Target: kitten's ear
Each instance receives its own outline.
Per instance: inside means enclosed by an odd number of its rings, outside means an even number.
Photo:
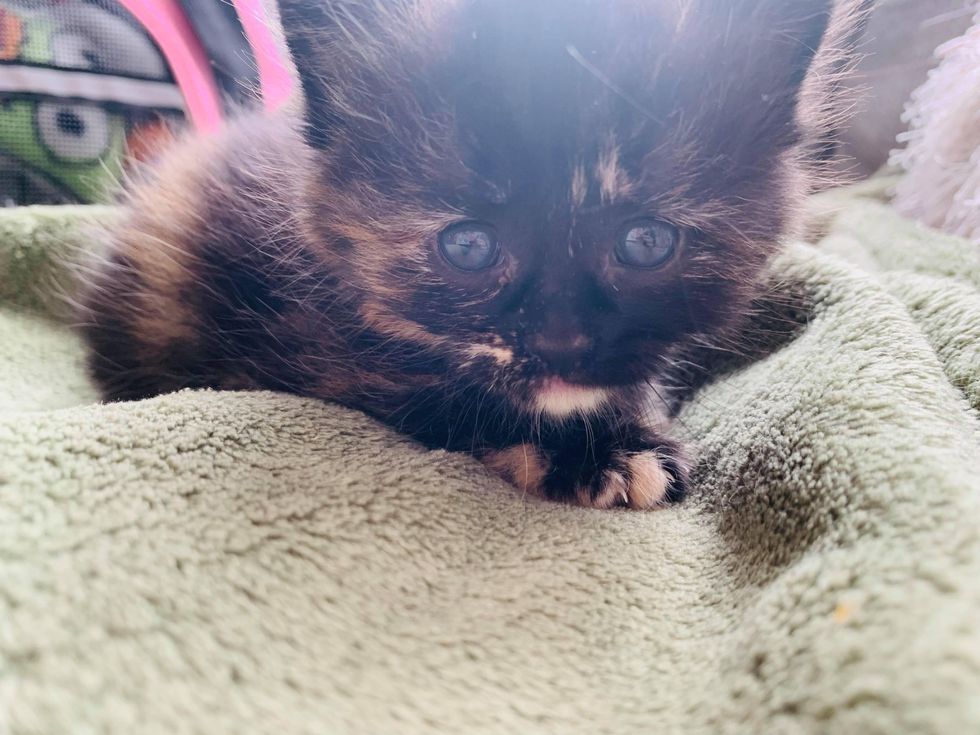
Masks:
[[[745,34],[752,41],[749,45],[756,57],[757,74],[769,67],[769,74],[761,76],[773,83],[775,93],[780,87],[788,91],[799,89],[813,67],[831,56],[836,63],[852,52],[863,30],[874,0],[703,0],[703,5],[717,21],[726,22],[724,44],[737,42],[727,36],[733,33]]]
[[[733,0],[707,0],[716,7],[715,12],[739,14],[744,33],[758,33],[759,53],[764,54],[783,84],[789,89],[799,88],[808,71],[830,26],[835,4],[834,0]]]
[[[860,58],[859,48],[875,5],[875,0],[837,0],[833,5],[833,11],[819,50],[809,66],[809,72],[803,81],[798,103],[797,120],[803,139],[807,143],[811,159],[815,161],[825,161],[833,156],[842,126],[846,125],[848,114],[854,107],[855,89],[843,83]]]
[[[369,107],[358,104],[375,94],[382,79],[395,73],[386,62],[392,48],[398,46],[396,34],[408,31],[407,23],[415,4],[409,0],[280,0],[279,9],[283,33],[304,93],[308,141],[315,147],[326,147],[342,121],[366,112]]]
[[[696,0],[690,10],[699,16],[687,19],[694,35],[685,39],[687,49],[698,49],[699,57],[714,56],[714,64],[701,64],[703,77],[695,83],[702,101],[695,104],[711,104],[712,96],[744,130],[764,131],[762,138],[771,142],[774,150],[798,141],[825,127],[829,119],[842,113],[834,103],[841,76],[847,71],[872,5],[872,0]],[[696,68],[696,58],[683,61]]]

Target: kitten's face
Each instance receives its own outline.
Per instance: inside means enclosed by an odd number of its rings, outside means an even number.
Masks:
[[[362,317],[374,330],[448,362],[454,380],[500,392],[516,404],[556,415],[596,408],[610,391],[654,377],[673,347],[697,335],[712,335],[742,313],[754,280],[780,237],[803,182],[796,158],[796,106],[800,83],[827,22],[827,3],[783,0],[577,0],[531,3],[524,0],[379,0],[367,3],[285,3],[283,13],[308,98],[309,138],[319,153],[313,221],[362,297]]]

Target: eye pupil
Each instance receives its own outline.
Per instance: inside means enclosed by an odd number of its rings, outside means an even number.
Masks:
[[[656,219],[648,218],[629,223],[623,230],[615,249],[617,259],[624,265],[641,268],[652,268],[665,264],[672,256],[676,248],[679,237],[678,231],[673,225]]]
[[[65,134],[80,137],[85,133],[85,125],[78,115],[69,110],[62,109],[57,112],[56,119],[56,123],[59,130]]]
[[[493,229],[488,225],[477,223],[464,223],[450,227],[442,232],[439,238],[440,251],[445,259],[456,268],[467,271],[476,271],[488,269],[497,263],[499,248]]]

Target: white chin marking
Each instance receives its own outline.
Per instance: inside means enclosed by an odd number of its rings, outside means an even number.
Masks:
[[[537,408],[543,413],[556,418],[562,418],[577,414],[587,414],[594,413],[607,401],[609,394],[607,390],[600,388],[594,388],[570,384],[560,379],[549,379],[537,392],[535,396]]]

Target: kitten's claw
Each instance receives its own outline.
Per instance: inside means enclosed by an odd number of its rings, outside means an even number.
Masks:
[[[605,469],[593,485],[580,487],[576,492],[576,499],[580,505],[599,508],[625,506],[634,509],[645,510],[667,505],[679,491],[683,479],[677,469],[668,469],[656,451],[645,451],[631,454],[614,453],[610,463],[615,469]]]

